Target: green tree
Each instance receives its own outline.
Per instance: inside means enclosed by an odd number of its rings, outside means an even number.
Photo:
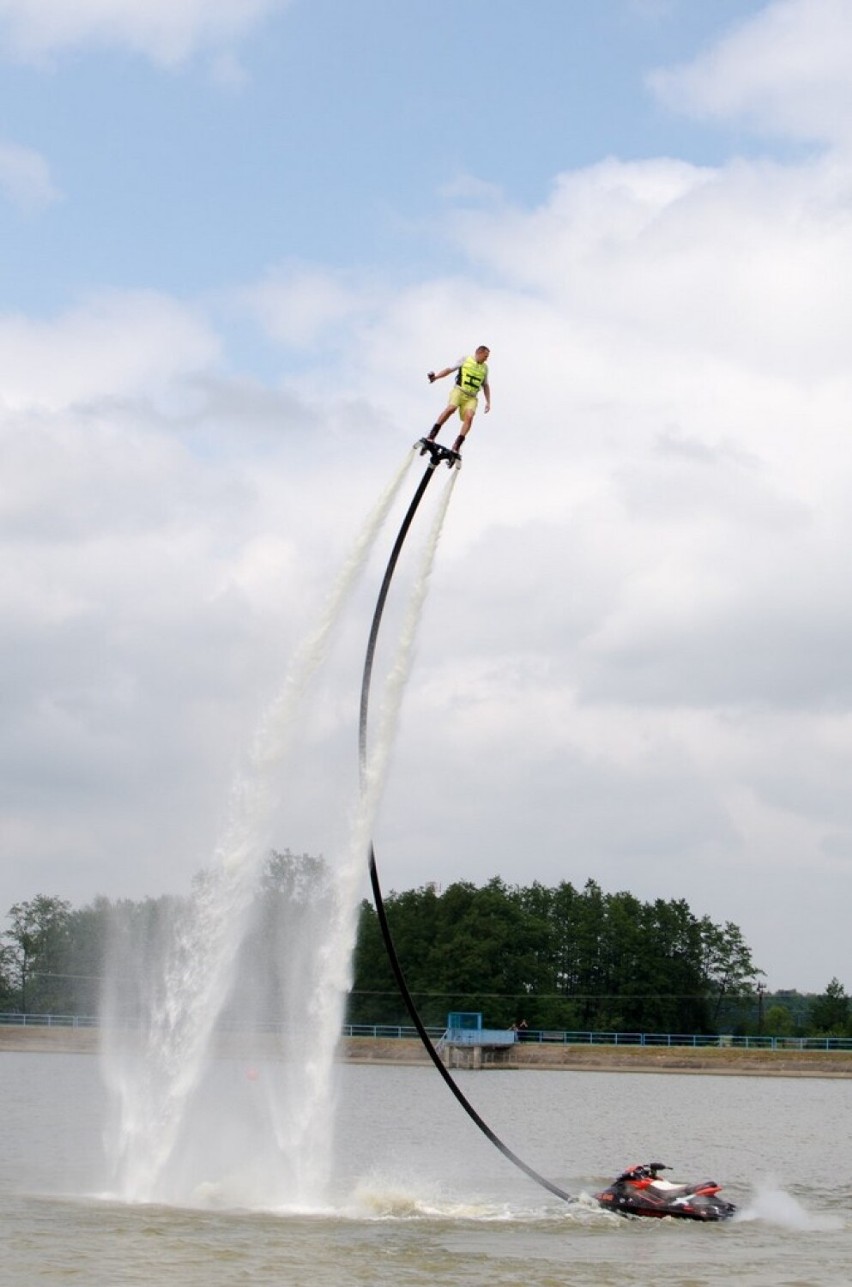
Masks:
[[[13,1011],[19,1004],[19,990],[15,985],[14,977],[15,967],[12,947],[7,943],[0,943],[0,1011],[7,1012]]]
[[[703,1033],[710,1030],[709,1004],[702,972],[703,949],[702,926],[683,899],[666,901],[658,900],[649,909],[651,928],[649,936],[654,944],[653,955],[657,963],[653,994],[649,1000],[657,1030],[684,1033]]]
[[[728,921],[721,927],[714,924],[706,915],[700,922],[703,954],[702,965],[703,983],[711,1010],[712,1022],[716,1024],[722,1011],[723,1004],[732,1000],[740,1001],[753,999],[758,976],[763,976],[764,972],[756,967],[738,926]]]
[[[70,911],[58,957],[57,1006],[64,1013],[87,1016],[98,1014],[105,967],[112,905],[106,897],[98,897],[91,904]]]
[[[399,1023],[408,1022],[401,1015],[402,1001],[388,960],[375,907],[366,899],[361,902],[353,960],[353,987],[348,1001],[347,1021],[354,1024]]]
[[[600,998],[602,991],[602,971],[601,954],[604,935],[605,901],[601,887],[589,878],[573,907],[574,917],[573,926],[564,926],[566,932],[572,932],[576,944],[574,995],[577,1001],[582,1026],[589,1028],[600,1026],[601,1014]]]
[[[467,904],[465,915],[454,919],[442,935],[441,952],[445,962],[444,985],[452,1000],[451,1008],[479,1010],[483,1013],[485,1026],[509,1027],[516,1016],[516,998],[526,994],[528,962],[525,946],[525,920],[523,908],[499,878],[494,878],[480,889],[465,887],[463,897]]]
[[[795,1029],[795,1021],[788,1007],[782,1004],[772,1004],[766,1010],[763,1026],[766,1034],[771,1037],[786,1037],[794,1035]]]
[[[817,1035],[846,1036],[849,1029],[849,998],[839,980],[834,976],[827,986],[825,993],[815,998],[811,1004],[809,1018],[811,1030]]]
[[[21,1012],[46,1013],[61,1007],[62,991],[61,976],[71,908],[70,903],[57,897],[38,895],[30,901],[15,904],[8,913],[12,923],[10,929],[4,932],[6,969],[17,1007]]]

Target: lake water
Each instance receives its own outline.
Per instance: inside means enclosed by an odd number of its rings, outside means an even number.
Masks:
[[[240,1176],[212,1174],[197,1186],[194,1206],[131,1206],[110,1199],[104,1153],[105,1099],[97,1057],[7,1053],[0,1056],[2,1148],[0,1155],[0,1283],[18,1287],[51,1284],[229,1287],[234,1284],[322,1287],[454,1284],[463,1287],[630,1287],[659,1282],[671,1287],[831,1287],[852,1282],[852,1177],[849,1170],[852,1081],[528,1071],[459,1073],[463,1088],[490,1126],[526,1162],[574,1195],[589,1194],[631,1162],[656,1158],[673,1165],[675,1178],[715,1178],[742,1211],[735,1221],[719,1225],[626,1220],[581,1201],[570,1206],[530,1182],[475,1129],[432,1068],[340,1066],[334,1180],[325,1208],[313,1211],[265,1210],[263,1195],[251,1186],[253,1145],[249,1134]],[[222,1061],[221,1074],[248,1099],[277,1075],[274,1063],[243,1069],[237,1061]]]

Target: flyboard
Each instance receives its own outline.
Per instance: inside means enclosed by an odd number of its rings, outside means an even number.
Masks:
[[[430,454],[433,466],[446,462],[449,468],[461,468],[461,457],[460,453],[439,443],[435,440],[423,437],[415,446],[420,448],[420,455]]]
[[[572,1201],[571,1195],[532,1168],[499,1138],[470,1103],[443,1062],[425,1028],[407,984],[388,923],[373,841],[369,845],[369,868],[372,891],[383,940],[394,977],[409,1016],[430,1059],[456,1099],[477,1127],[504,1156],[536,1183],[561,1199]],[[377,599],[368,640],[362,679],[359,726],[359,756],[361,780],[365,779],[367,764],[367,739],[369,704],[374,658],[383,613],[398,560],[418,508],[438,466],[445,463],[452,469],[461,467],[460,454],[434,441],[424,438],[415,444],[421,455],[430,455],[424,472],[402,521],[390,554]]]

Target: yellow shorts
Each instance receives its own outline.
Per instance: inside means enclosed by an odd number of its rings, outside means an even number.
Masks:
[[[472,416],[476,411],[478,402],[476,394],[471,395],[465,392],[460,386],[456,385],[452,390],[449,397],[449,405],[458,409],[459,415],[463,420],[468,413]]]

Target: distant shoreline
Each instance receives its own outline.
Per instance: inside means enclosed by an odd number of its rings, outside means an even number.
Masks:
[[[541,1044],[529,1042],[498,1049],[482,1071],[526,1069],[577,1071],[837,1078],[852,1078],[852,1052],[750,1050],[737,1048],[711,1048]],[[0,1053],[98,1053],[100,1030],[91,1028],[0,1025]],[[343,1037],[338,1050],[338,1060],[352,1064],[410,1066],[429,1065],[429,1058],[418,1039]],[[222,1057],[262,1059],[282,1057],[273,1039],[259,1035],[252,1038],[229,1033],[218,1040],[216,1053]]]
[[[711,1048],[593,1045],[567,1045],[556,1043],[517,1043],[496,1051],[494,1061],[486,1064],[482,1071],[531,1069],[577,1071],[844,1078],[852,1078],[852,1052],[750,1050],[738,1048]],[[348,1038],[344,1043],[346,1062],[379,1063],[428,1063],[429,1059],[419,1041]],[[406,1047],[395,1053],[386,1047]]]

